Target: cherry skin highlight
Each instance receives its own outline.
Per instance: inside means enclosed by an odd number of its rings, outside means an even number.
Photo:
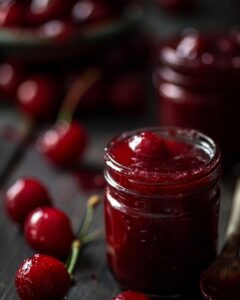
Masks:
[[[16,274],[15,283],[18,294],[21,300],[62,300],[66,295],[70,286],[70,277],[64,264],[53,257],[37,254],[30,258],[25,260],[19,268]]]
[[[143,294],[131,291],[127,291],[125,292],[124,292],[118,295],[111,300],[148,300],[150,299]]]
[[[73,166],[77,164],[79,160],[82,156],[87,144],[87,134],[85,128],[78,122],[75,121],[70,123],[65,122],[61,122],[57,123],[54,127],[45,132],[39,139],[37,143],[37,147],[41,153],[42,153],[56,166],[65,168]]]
[[[23,66],[20,64],[18,64],[10,62],[4,62],[0,64],[0,93],[4,96],[8,97],[15,98],[15,94],[16,90],[20,83],[23,79],[24,75]]]
[[[58,99],[59,93],[59,88],[54,78],[50,76],[44,75],[32,75],[18,87],[17,92],[17,101],[19,105],[21,110],[25,112],[28,116],[34,120],[42,120],[46,119],[51,116],[56,108],[56,103]]]
[[[12,3],[7,3],[6,5],[2,5],[0,8],[0,27],[15,27],[23,25],[24,19],[25,6],[20,2],[15,1]]]
[[[72,10],[72,18],[75,23],[80,24],[91,24],[106,20],[107,19],[111,17],[111,13],[108,6],[99,0],[79,0],[74,6]]]
[[[32,211],[39,207],[46,206],[51,206],[51,202],[50,197],[46,188],[38,181],[32,178],[23,178],[18,180],[11,186],[10,186],[6,192],[5,199],[5,204],[6,210],[10,218],[16,223],[23,224],[28,214]]]
[[[24,228],[24,232],[25,238],[30,246],[35,250],[40,253],[50,255],[59,258],[65,258],[70,253],[71,245],[75,237],[73,232],[69,218],[61,211],[54,208],[46,207],[44,208],[40,208],[32,212],[28,217],[25,223]]]
[[[40,31],[39,33],[41,37],[45,38],[49,38],[54,39],[59,42],[63,42],[70,38],[74,32],[74,28],[70,22],[62,20],[51,20],[47,22],[40,27]]]
[[[73,1],[71,0],[66,1],[58,0],[32,0],[29,6],[29,8],[26,15],[27,22],[31,25],[35,25],[42,24],[52,19],[55,19],[65,17],[70,12]]]

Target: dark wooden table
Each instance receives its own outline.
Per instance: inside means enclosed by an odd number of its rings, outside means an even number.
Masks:
[[[91,141],[83,163],[80,169],[73,172],[60,171],[53,168],[42,156],[38,154],[33,142],[23,149],[19,146],[19,140],[14,136],[13,131],[22,132],[24,128],[24,123],[18,115],[12,111],[0,108],[0,232],[0,300],[14,300],[18,299],[15,289],[14,282],[15,273],[19,265],[24,259],[33,255],[33,251],[28,247],[18,227],[10,222],[5,213],[4,206],[4,190],[17,179],[23,176],[33,176],[40,179],[49,188],[55,205],[66,212],[71,219],[76,231],[83,217],[86,199],[94,192],[103,192],[85,186],[80,179],[81,169],[90,170],[89,180],[93,179],[96,174],[101,173],[103,166],[103,149],[107,142],[116,134],[128,129],[153,125],[155,121],[151,114],[137,118],[133,117],[128,118],[120,117],[88,117],[85,121],[89,129]],[[103,239],[88,246],[83,250],[76,273],[76,285],[71,289],[68,299],[73,300],[110,300],[120,290],[108,270],[105,259],[105,246]],[[239,14],[231,3],[235,1],[201,0],[198,14],[186,16],[171,16],[163,13],[159,15],[154,8],[145,20],[149,24],[148,30],[161,36],[166,37],[186,26],[194,26],[208,28],[214,28],[236,23]],[[228,219],[234,182],[225,177],[223,187],[220,226],[220,245],[222,245],[225,230]],[[102,207],[100,206],[97,211],[94,221],[93,228],[103,226],[103,220]],[[22,155],[17,158],[18,150],[22,150]],[[9,131],[9,125],[14,129]],[[6,135],[6,126],[8,129]]]

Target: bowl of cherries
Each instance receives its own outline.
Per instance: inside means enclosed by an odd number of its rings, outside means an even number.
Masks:
[[[101,0],[71,0],[67,1],[55,0],[2,0],[0,3],[0,46],[4,54],[13,54],[27,57],[29,50],[33,56],[35,53],[43,55],[45,53],[48,57],[52,54],[56,55],[60,53],[69,55],[69,51],[81,52],[90,44],[98,43],[107,40],[112,37],[127,32],[139,24],[143,16],[143,10],[138,0],[123,0],[119,1]]]

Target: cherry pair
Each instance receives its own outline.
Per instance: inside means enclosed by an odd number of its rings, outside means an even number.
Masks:
[[[71,281],[71,276],[74,271],[82,246],[98,237],[99,232],[88,234],[89,227],[93,219],[94,209],[100,201],[99,196],[91,196],[87,202],[87,208],[85,217],[77,238],[73,233],[68,217],[60,211],[50,207],[51,201],[46,189],[38,182],[32,179],[20,179],[13,186],[9,188],[6,194],[6,206],[9,216],[16,222],[22,224],[26,218],[24,226],[25,236],[29,243],[35,250],[62,258],[68,255],[68,259],[66,265],[54,257],[43,254],[37,254],[23,262],[17,272],[15,281],[18,294],[22,300],[54,299],[59,300],[63,299],[69,289]],[[42,205],[46,207],[33,209]]]
[[[31,178],[24,178],[17,181],[7,190],[5,203],[8,214],[12,220],[20,224],[24,229],[24,236],[30,246],[36,251],[61,258],[66,257],[70,251],[72,242],[75,237],[69,218],[61,211],[52,207],[52,202],[46,189],[39,181]]]

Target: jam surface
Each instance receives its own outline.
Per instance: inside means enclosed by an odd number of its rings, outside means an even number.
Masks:
[[[164,137],[157,133],[153,133],[149,131],[145,131],[130,138],[126,138],[114,144],[110,151],[111,151],[111,156],[120,164],[129,167],[148,171],[152,171],[164,173],[183,172],[189,172],[194,169],[201,167],[210,160],[210,155],[204,149],[192,144],[190,140],[189,144],[185,141],[177,140],[172,137]]]

